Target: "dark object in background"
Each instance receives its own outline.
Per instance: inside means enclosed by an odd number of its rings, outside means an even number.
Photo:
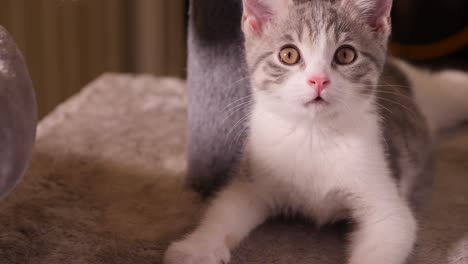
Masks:
[[[392,42],[390,46],[393,54],[419,64],[424,65],[428,65],[434,68],[456,67],[457,68],[468,69],[468,1],[464,0],[395,0],[392,14],[393,20],[393,29]]]
[[[189,179],[192,186],[204,194],[209,194],[223,185],[237,162],[244,138],[239,136],[244,126],[246,109],[238,109],[228,119],[225,112],[240,102],[248,101],[243,97],[249,95],[249,84],[244,78],[244,64],[242,60],[242,35],[240,29],[242,0],[191,0],[191,9],[189,21],[189,37],[188,80],[189,102],[188,108],[189,128]],[[408,59],[413,62],[435,68],[451,67],[468,68],[468,35],[467,20],[468,0],[395,0],[393,14],[393,41],[391,45],[392,52],[396,55]]]
[[[0,25],[0,198],[8,194],[23,175],[26,167],[31,156],[32,147],[34,143],[37,119],[35,94],[31,80],[22,56],[8,32]]]

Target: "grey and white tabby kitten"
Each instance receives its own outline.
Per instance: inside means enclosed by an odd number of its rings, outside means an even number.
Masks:
[[[248,135],[240,167],[230,183],[214,199],[199,227],[183,240],[172,244],[166,253],[165,264],[220,264],[229,262],[231,250],[255,228],[271,216],[283,213],[301,213],[321,224],[350,218],[357,224],[351,239],[348,264],[403,264],[409,256],[415,243],[417,226],[409,201],[430,162],[431,146],[438,131],[452,125],[468,116],[467,74],[451,71],[432,73],[417,69],[401,61],[387,57],[387,43],[391,31],[390,16],[392,0],[320,0],[304,1],[278,0],[244,0],[242,27],[245,37],[246,60],[248,65],[254,100]]]

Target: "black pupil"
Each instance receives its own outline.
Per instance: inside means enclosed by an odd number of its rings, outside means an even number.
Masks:
[[[282,50],[281,51],[280,57],[283,63],[290,65],[292,65],[298,62],[299,58],[298,57],[297,51],[295,49],[287,47]]]
[[[350,57],[352,57],[352,55],[349,50],[345,49],[343,50],[342,51],[342,56],[345,61],[347,61],[351,59]]]

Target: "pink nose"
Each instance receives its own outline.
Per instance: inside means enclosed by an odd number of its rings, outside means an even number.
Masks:
[[[320,96],[323,91],[330,82],[330,80],[326,77],[318,77],[314,76],[309,78],[308,83],[317,90],[317,96]]]

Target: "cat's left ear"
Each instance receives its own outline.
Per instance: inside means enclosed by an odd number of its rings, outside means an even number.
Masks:
[[[291,4],[293,0],[243,0],[243,9],[242,28],[245,34],[250,35],[261,35],[268,24],[274,21],[274,20],[278,20],[287,15],[289,8],[289,4]]]
[[[393,0],[343,0],[343,4],[347,6],[352,6],[359,13],[358,16],[364,18],[371,28],[381,37],[388,38],[391,32],[391,12]]]

